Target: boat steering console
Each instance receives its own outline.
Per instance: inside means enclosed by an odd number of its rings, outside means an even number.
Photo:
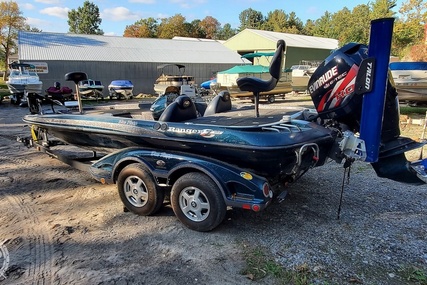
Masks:
[[[253,93],[255,101],[255,107],[256,117],[259,117],[259,101],[260,93],[269,91],[275,88],[280,78],[282,70],[285,49],[286,45],[284,40],[278,40],[276,50],[270,65],[269,71],[271,76],[270,80],[264,80],[260,78],[256,77],[243,77],[236,80],[237,84],[241,91],[248,91]]]

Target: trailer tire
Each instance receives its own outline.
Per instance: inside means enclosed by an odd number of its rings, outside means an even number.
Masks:
[[[192,172],[181,176],[173,185],[171,193],[171,204],[174,212],[177,217],[184,225],[193,230],[200,231],[210,231],[219,225],[224,219],[226,212],[226,205],[220,190],[214,181],[204,174],[196,172]]]
[[[163,203],[164,197],[164,192],[158,188],[151,173],[145,169],[143,165],[138,163],[139,164],[131,164],[125,167],[119,174],[117,182],[117,188],[121,199],[126,208],[133,213],[145,216],[154,214],[159,210]]]
[[[268,99],[267,97],[268,103],[274,103],[275,101],[275,95],[268,95]]]

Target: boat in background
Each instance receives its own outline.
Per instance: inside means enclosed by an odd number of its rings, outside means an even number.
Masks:
[[[24,97],[25,93],[33,93],[42,94],[42,81],[40,81],[38,74],[34,71],[35,67],[34,65],[24,63],[12,62],[9,66],[9,76],[7,81],[5,82],[11,94],[11,102],[15,104],[19,104]]]
[[[271,76],[269,72],[269,66],[265,66],[260,64],[255,64],[253,65],[248,64],[244,65],[237,65],[227,70],[221,71],[217,73],[217,77],[216,84],[212,83],[210,86],[213,91],[217,93],[224,90],[228,91],[232,97],[250,97],[254,94],[250,92],[240,90],[237,84],[237,80],[240,78],[249,77],[256,77],[263,80],[268,80]],[[261,92],[260,97],[266,97],[271,104],[275,101],[275,95],[279,95],[283,96],[292,91],[292,78],[291,71],[283,69],[279,80],[275,88],[266,92]],[[256,53],[252,53],[243,55],[242,58],[247,58],[272,57],[275,53],[263,53],[260,52]]]
[[[217,79],[216,77],[201,83],[200,86],[200,87],[209,90],[207,89],[211,89],[211,86],[213,86],[217,83]]]
[[[125,99],[132,99],[133,95],[133,90],[134,86],[132,82],[129,80],[114,80],[108,85],[109,95],[110,99],[115,98],[120,99],[124,98]]]
[[[408,103],[412,105],[415,105],[419,103],[427,103],[427,62],[393,62],[389,64],[391,72],[398,94],[399,101]]]
[[[297,92],[302,92],[306,93],[307,91],[308,82],[314,72],[321,62],[322,61],[310,61],[304,60],[299,63],[301,64],[291,66],[292,74],[292,91]]]
[[[98,99],[99,97],[103,98],[103,91],[104,87],[101,82],[101,81],[96,80],[88,79],[87,80],[83,80],[78,83],[79,92],[81,96],[90,97],[94,97]]]
[[[161,74],[156,80],[154,84],[154,89],[155,93],[160,95],[165,93],[166,88],[170,86],[174,86],[179,87],[183,85],[187,85],[191,86],[195,84],[194,76],[185,75],[185,66],[180,64],[164,64],[157,66],[157,70],[161,70]],[[172,75],[165,72],[165,68],[173,66],[178,67],[178,75]]]
[[[74,98],[74,95],[72,89],[66,86],[61,87],[61,85],[59,82],[55,82],[54,85],[45,90],[45,96],[50,99],[55,100],[57,100],[63,103],[67,100],[70,100]]]

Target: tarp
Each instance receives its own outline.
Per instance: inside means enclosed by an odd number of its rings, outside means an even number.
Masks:
[[[268,56],[272,56],[276,53],[274,52],[257,52],[255,53],[251,53],[245,54],[240,57],[245,58],[253,58],[265,56],[267,57]]]
[[[254,65],[237,65],[239,66],[235,66],[227,70],[218,72],[220,74],[232,74],[251,73],[264,73],[269,72],[269,68],[268,66]]]

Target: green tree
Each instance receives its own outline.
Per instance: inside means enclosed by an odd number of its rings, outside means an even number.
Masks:
[[[297,17],[295,12],[291,12],[288,16],[287,26],[286,27],[285,31],[286,33],[299,34],[303,31],[304,26],[302,21]]]
[[[354,7],[352,11],[346,8],[339,11],[332,17],[332,22],[334,29],[334,38],[339,40],[341,46],[346,44],[350,42],[354,42],[367,44],[369,40],[370,22],[369,18],[370,16],[370,6],[363,4]]]
[[[7,69],[9,55],[12,49],[16,49],[16,42],[19,30],[26,28],[26,19],[22,16],[22,12],[21,12],[17,3],[12,1],[4,1],[0,3],[0,40],[2,57],[4,66],[2,67]],[[3,78],[5,80],[7,76],[5,71]]]
[[[426,58],[426,49],[422,46],[425,45],[425,40],[424,36],[425,26],[427,23],[427,2],[419,0],[409,0],[404,2],[399,10],[400,16],[395,25],[392,51],[400,57],[407,57],[412,60]]]
[[[307,23],[304,25],[302,33],[305,35],[313,36],[314,34],[315,26],[315,22],[313,20],[309,19],[305,22]]]
[[[218,39],[221,40],[227,40],[231,38],[232,37],[237,34],[237,31],[231,27],[232,26],[228,23],[227,23],[221,28],[220,29],[218,33]]]
[[[185,17],[184,18],[181,14],[177,14],[171,17],[161,19],[161,22],[158,28],[158,37],[161,38],[171,39],[175,36],[180,36],[187,37],[189,36],[188,27],[186,24]]]
[[[156,38],[157,36],[157,29],[158,27],[157,20],[151,17],[147,19],[141,19],[135,22],[134,24],[126,26],[123,36],[126,37],[150,38]]]
[[[199,38],[206,38],[206,34],[202,27],[200,25],[201,21],[200,19],[196,19],[189,23],[188,22],[187,28],[186,28],[190,37]]]
[[[314,26],[312,30],[312,35],[315,36],[322,37],[335,38],[336,34],[334,34],[334,31],[332,25],[332,16],[333,16],[330,12],[326,11],[320,18],[314,21]]]
[[[240,24],[239,31],[241,31],[245,29],[246,28],[256,29],[260,29],[262,26],[264,22],[264,18],[261,12],[248,8],[240,13],[239,16]]]
[[[313,22],[307,21],[306,26],[304,26],[303,33],[311,35],[338,39],[341,46],[349,42],[368,43],[369,39],[370,25],[370,21],[374,19],[388,17],[392,17],[396,14],[392,10],[396,5],[396,0],[376,0],[367,4],[356,5],[351,11],[346,7],[333,14],[327,12],[319,19]]]
[[[395,13],[392,9],[396,7],[397,0],[375,0],[377,1],[371,3],[371,11],[370,18],[371,20],[380,18],[389,17],[394,17]]]
[[[263,30],[279,32],[284,32],[286,29],[287,25],[288,17],[284,11],[282,10],[277,9],[272,12],[268,13],[265,21],[262,26]]]
[[[68,18],[69,32],[73,33],[82,34],[92,34],[103,35],[104,33],[99,27],[102,21],[100,15],[98,6],[88,1],[83,2],[83,7],[78,7],[77,10],[73,9],[68,12]]]

